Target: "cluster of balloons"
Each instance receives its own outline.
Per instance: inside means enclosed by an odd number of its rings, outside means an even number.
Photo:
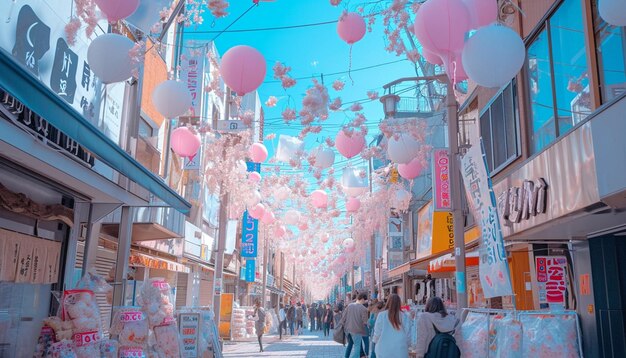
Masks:
[[[525,59],[525,47],[521,38],[516,32],[505,26],[497,24],[497,2],[492,0],[427,0],[420,8],[417,13],[414,25],[414,32],[423,47],[423,56],[430,63],[443,65],[452,81],[461,81],[469,78],[484,87],[500,87],[506,84],[520,71]],[[465,42],[467,34],[471,29],[477,29],[476,33]]]

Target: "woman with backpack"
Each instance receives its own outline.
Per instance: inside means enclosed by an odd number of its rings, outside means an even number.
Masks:
[[[453,316],[448,314],[442,299],[438,297],[431,297],[427,302],[424,312],[418,317],[417,328],[418,333],[416,350],[417,352],[417,358],[436,358],[443,357],[447,358],[460,357],[460,352],[455,340],[454,333],[460,321]]]
[[[376,318],[372,339],[375,344],[375,353],[377,358],[391,358],[408,357],[410,326],[411,325],[409,316],[405,313],[401,311],[401,302],[400,297],[396,294],[392,294],[389,298],[384,311],[379,312]]]

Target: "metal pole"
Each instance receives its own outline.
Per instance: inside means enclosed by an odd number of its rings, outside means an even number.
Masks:
[[[126,285],[131,243],[132,239],[133,213],[133,208],[124,205],[121,209],[121,216],[119,228],[116,266],[115,275],[115,282],[113,296],[113,306],[123,306],[124,304],[125,291]]]
[[[280,298],[279,302],[284,304],[284,300],[285,296],[284,291],[284,286],[285,262],[284,253],[280,251],[280,286],[279,290],[283,293],[281,297]]]
[[[268,259],[268,252],[267,237],[266,239],[267,233],[267,228],[263,232],[263,263],[262,290],[262,295],[261,302],[263,308],[266,304],[267,278],[268,270],[267,271]]]
[[[453,217],[453,228],[454,236],[457,303],[457,309],[467,308],[468,304],[468,300],[466,290],[466,271],[464,233],[464,220],[461,202],[461,184],[458,141],[458,120],[457,103],[455,98],[453,85],[449,79],[447,79],[447,116],[450,164],[449,165],[451,193],[451,209]]]
[[[370,239],[370,297],[374,299],[376,284],[375,265],[376,247],[375,242],[376,236],[373,232]],[[373,191],[373,162],[372,164],[373,158],[370,158],[369,163],[370,175],[370,179],[369,183],[370,195]]]
[[[223,267],[224,255],[226,240],[226,227],[228,219],[227,210],[229,199],[229,193],[224,191],[223,187],[219,189],[222,194],[220,203],[218,237],[218,241],[216,253],[215,266],[215,272],[212,296],[214,300],[213,304],[217,325],[219,323],[221,300],[221,296],[223,284],[222,282],[223,278]]]

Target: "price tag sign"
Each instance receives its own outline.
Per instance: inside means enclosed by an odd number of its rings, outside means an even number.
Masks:
[[[197,313],[181,313],[179,316],[179,331],[182,342],[182,346],[181,357],[192,358],[198,357],[199,326],[200,322],[200,315]]]
[[[145,318],[143,312],[139,311],[125,311],[120,314],[120,321],[125,323],[128,322],[134,322],[143,321]]]
[[[119,358],[144,358],[146,357],[144,352],[142,348],[134,347],[121,347],[119,350]]]
[[[153,288],[154,287],[158,288],[163,291],[171,289],[170,288],[169,283],[168,283],[165,281],[152,281]]]
[[[93,332],[86,332],[78,333],[74,334],[74,342],[77,347],[79,347],[89,345],[97,342],[101,339],[100,338],[99,332],[95,331],[91,331]]]

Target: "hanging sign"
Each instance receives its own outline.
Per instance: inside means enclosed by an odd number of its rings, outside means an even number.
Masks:
[[[200,315],[197,313],[179,313],[179,322],[178,322],[180,338],[182,343],[181,357],[194,358],[199,356],[198,352],[199,334]]]
[[[255,260],[253,259],[248,259],[246,260],[245,269],[245,281],[248,282],[255,282],[255,276],[256,278],[255,271],[256,273],[255,264]]]
[[[433,197],[434,211],[447,211],[451,210],[450,184],[449,169],[450,160],[449,156],[449,152],[447,148],[433,149],[432,167],[433,189]]]
[[[250,217],[247,210],[243,213],[242,228],[241,258],[256,258],[258,249],[258,220]],[[247,171],[260,173],[260,163],[247,162]]]
[[[497,212],[495,196],[493,192],[490,178],[487,173],[487,169],[482,147],[482,141],[476,140],[461,160],[463,179],[467,195],[473,214],[477,219],[482,232],[482,239],[480,247],[479,275],[485,298],[513,295],[509,269],[499,219]]]

